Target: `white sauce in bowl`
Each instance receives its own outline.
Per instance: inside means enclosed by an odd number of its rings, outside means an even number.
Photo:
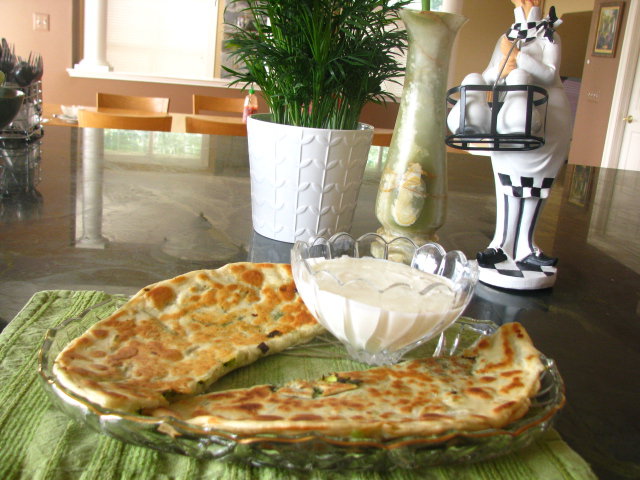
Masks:
[[[338,338],[356,349],[374,353],[384,350],[393,352],[424,338],[431,338],[439,333],[458,317],[462,307],[454,308],[455,296],[452,282],[446,278],[423,272],[404,264],[373,258],[355,258],[345,257],[328,260],[321,258],[306,259],[316,277],[305,276],[305,285],[297,285],[301,296],[311,311],[322,324]]]

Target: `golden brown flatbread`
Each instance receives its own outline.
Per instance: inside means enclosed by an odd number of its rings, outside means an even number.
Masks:
[[[324,330],[311,315],[297,293],[289,264],[256,264],[242,262],[227,265],[219,269],[195,271],[145,287],[112,315],[100,321],[64,349],[55,360],[54,372],[63,386],[100,406],[128,411],[136,411],[141,408],[165,405],[174,394],[195,394],[204,391],[209,385],[228,372],[266,355],[278,352],[292,345],[306,342]]]
[[[493,336],[483,337],[459,356],[427,358],[408,361],[394,365],[328,375],[317,381],[293,381],[282,386],[264,385],[200,395],[177,401],[166,407],[147,410],[151,416],[170,416],[192,424],[245,435],[268,433],[292,434],[312,432],[330,435],[389,439],[410,435],[425,435],[436,434],[452,429],[471,431],[504,426],[523,416],[530,408],[530,399],[539,389],[539,377],[544,368],[540,356],[523,327],[517,323],[503,325]]]

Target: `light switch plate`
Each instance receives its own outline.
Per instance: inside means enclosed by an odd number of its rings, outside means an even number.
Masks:
[[[50,27],[50,15],[46,13],[33,13],[33,29],[37,31],[49,31]]]

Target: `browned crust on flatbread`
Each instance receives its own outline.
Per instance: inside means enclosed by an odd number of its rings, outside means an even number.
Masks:
[[[216,270],[199,270],[145,287],[113,315],[99,322],[65,348],[55,361],[54,372],[63,385],[78,394],[104,407],[134,411],[142,407],[166,405],[168,394],[197,394],[227,372],[252,362],[264,355],[277,352],[293,344],[304,342],[323,331],[297,295],[289,264],[255,264],[244,262],[228,265]]]
[[[530,407],[530,398],[539,390],[539,377],[543,369],[539,354],[521,324],[513,323],[501,327],[496,334],[483,338],[459,356],[418,359],[391,366],[378,367],[363,371],[344,372],[316,381],[294,381],[280,387],[265,385],[201,395],[175,402],[167,407],[147,411],[151,416],[169,416],[194,424],[240,434],[283,433],[291,434],[310,432],[342,436],[354,435],[378,438],[437,434],[452,429],[471,431],[504,426],[523,416]]]

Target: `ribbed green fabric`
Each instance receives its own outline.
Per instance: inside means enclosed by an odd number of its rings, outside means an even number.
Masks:
[[[111,298],[104,293],[87,291],[47,291],[36,294],[0,335],[0,479],[59,480],[184,480],[211,479],[238,480],[293,480],[301,477],[299,472],[269,468],[259,468],[219,461],[202,461],[124,443],[106,436],[70,419],[51,405],[37,376],[38,352],[47,329],[55,326],[65,319],[79,314],[87,308]],[[481,479],[492,480],[548,479],[577,480],[596,478],[585,461],[568,446],[554,430],[550,430],[527,449],[489,461],[466,465],[455,465],[424,469],[417,471],[397,470],[386,473],[365,473],[305,472],[303,476],[312,480],[330,479],[419,480]],[[334,367],[339,370],[339,361]]]

